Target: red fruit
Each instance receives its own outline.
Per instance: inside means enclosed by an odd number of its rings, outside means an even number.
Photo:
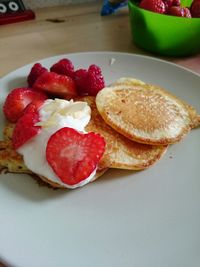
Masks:
[[[175,0],[163,0],[163,3],[164,1],[166,12],[169,8],[170,7],[173,5],[173,1]]]
[[[61,97],[70,98],[75,97],[77,94],[76,89],[76,85],[74,81],[70,77],[63,75],[57,74],[53,72],[44,72],[36,81],[33,86],[33,88],[37,90],[41,90],[53,95]]]
[[[44,102],[44,99],[43,101],[39,100],[34,101],[32,104],[32,102],[26,106],[27,107],[23,110],[22,117],[26,112],[30,112],[34,111],[35,113],[35,110],[39,110],[39,109]]]
[[[87,95],[96,96],[96,95],[99,91],[105,87],[105,84],[103,76],[101,70],[98,66],[94,65],[91,65],[88,70],[80,69],[75,72],[74,80],[75,80],[77,86],[78,94],[82,96],[83,95]]]
[[[95,169],[97,165],[105,150],[105,142],[103,138],[98,134],[92,132],[85,134],[79,132],[71,128],[66,127],[59,130],[51,136],[47,144],[46,153],[46,157],[48,162],[54,171],[61,180],[65,183],[69,185],[74,185],[82,181],[88,177]]]
[[[194,0],[192,3],[191,7],[190,8],[191,13],[192,17],[196,18],[200,18],[200,0]]]
[[[181,4],[180,0],[173,0],[172,5],[175,6],[180,6]]]
[[[14,129],[12,138],[12,142],[14,149],[17,149],[24,144],[34,136],[39,133],[39,132],[41,128],[40,126],[35,126],[36,123],[39,122],[39,115],[37,107],[32,104],[30,104],[31,109],[27,108],[26,111],[19,119],[16,124]]]
[[[184,10],[184,17],[189,18],[193,17],[191,15],[190,9],[185,7]]]
[[[191,14],[189,9],[185,7],[177,6],[171,6],[168,10],[168,14],[173,16],[177,16],[191,18]]]
[[[84,69],[80,69],[75,72],[74,78],[77,88],[78,95],[83,96],[83,95],[87,95],[89,94],[88,91],[88,71]]]
[[[47,71],[47,69],[43,67],[40,63],[35,63],[37,64],[34,64],[27,78],[28,85],[31,87],[32,87],[37,78],[43,73]]]
[[[27,105],[31,103],[32,101],[33,103],[36,101],[43,101],[47,99],[47,95],[42,92],[35,91],[29,88],[16,88],[11,91],[7,97],[4,103],[3,110],[6,118],[11,122],[15,122],[20,118],[23,113],[23,112]]]
[[[62,59],[53,65],[50,69],[51,72],[55,72],[55,73],[68,76],[72,78],[74,77],[74,67],[72,63],[69,59],[63,58],[65,59]]]
[[[147,10],[154,12],[164,14],[166,10],[164,2],[161,0],[142,0],[139,5],[139,7],[140,7]]]
[[[180,6],[180,0],[163,0],[163,1],[165,5],[166,13],[167,13],[169,8],[172,6]]]

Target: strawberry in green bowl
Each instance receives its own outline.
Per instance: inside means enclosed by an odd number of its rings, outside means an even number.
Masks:
[[[175,57],[192,55],[200,52],[200,0],[149,0],[143,0],[137,1],[129,0],[128,4],[129,6],[129,10],[131,30],[135,44],[147,51],[164,56],[173,56]]]

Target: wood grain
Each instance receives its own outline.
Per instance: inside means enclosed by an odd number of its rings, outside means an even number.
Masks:
[[[36,16],[35,20],[0,26],[0,77],[19,67],[44,58],[60,54],[85,51],[117,51],[152,55],[146,52],[135,46],[132,40],[129,23],[128,10],[119,11],[114,15],[103,17],[100,16],[100,12],[102,1],[92,3],[46,8],[35,10]],[[192,57],[175,59],[173,58],[162,58],[177,63],[200,73],[200,54]]]

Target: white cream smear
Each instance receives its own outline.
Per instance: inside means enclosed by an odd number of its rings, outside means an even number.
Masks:
[[[23,155],[24,162],[27,167],[33,172],[37,174],[45,177],[49,180],[62,186],[73,189],[84,185],[92,181],[96,173],[96,169],[91,173],[89,177],[78,183],[74,185],[70,185],[63,183],[57,175],[56,175],[46,159],[46,149],[47,143],[51,135],[52,135],[60,129],[64,127],[69,127],[81,132],[86,133],[84,129],[90,120],[91,115],[91,111],[89,107],[86,102],[73,102],[73,100],[67,101],[68,100],[58,99],[53,100],[49,99],[44,102],[44,104],[40,107],[39,112],[40,121],[36,125],[41,127],[40,132],[28,141],[17,150],[19,154]]]

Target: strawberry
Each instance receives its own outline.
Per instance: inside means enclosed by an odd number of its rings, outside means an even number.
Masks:
[[[194,0],[191,5],[190,9],[192,17],[196,18],[200,18],[200,0]]]
[[[32,87],[34,83],[41,74],[47,71],[47,69],[43,67],[40,63],[35,63],[31,69],[31,70],[27,78],[28,85],[31,87]]]
[[[175,6],[180,6],[181,5],[181,1],[179,0],[173,0],[172,5]]]
[[[44,91],[48,93],[59,97],[70,98],[74,97],[77,95],[75,82],[70,77],[63,75],[57,74],[53,72],[45,72],[40,76],[39,76],[33,86],[34,89]]]
[[[39,117],[38,108],[32,103],[30,104],[29,104],[24,113],[19,119],[16,124],[14,129],[12,138],[12,142],[14,149],[18,149],[20,147],[24,144],[34,136],[39,133],[39,132],[41,128],[40,126],[35,126],[36,123],[39,122]]]
[[[166,10],[164,2],[161,0],[142,0],[139,5],[139,7],[140,7],[147,10],[154,12],[164,14]]]
[[[189,9],[185,7],[179,6],[171,6],[168,10],[168,14],[173,16],[177,16],[191,18],[191,14]]]
[[[76,83],[77,87],[78,94],[82,96],[85,95],[87,95],[96,96],[96,95],[100,90],[104,88],[105,84],[104,80],[100,67],[97,66],[93,64],[87,69],[89,70],[81,69],[80,69],[75,72],[74,79]]]
[[[88,92],[88,84],[87,80],[88,81],[87,77],[88,71],[84,69],[80,69],[76,71],[74,75],[74,78],[77,88],[78,95],[82,96],[90,94]]]
[[[23,109],[22,117],[26,112],[30,112],[34,111],[35,113],[35,110],[39,110],[39,109],[44,102],[44,100],[37,100],[33,102],[32,102],[26,106],[24,110]]]
[[[8,95],[4,103],[3,110],[6,118],[11,122],[15,122],[19,119],[23,112],[23,111],[29,103],[37,101],[43,101],[47,99],[47,95],[45,93],[36,91],[31,89],[32,88],[15,88],[17,89],[13,89]]]
[[[69,59],[63,58],[65,59],[62,59],[53,65],[51,66],[50,70],[51,72],[55,72],[55,73],[68,76],[72,78],[74,77],[74,67],[72,63]]]
[[[170,7],[172,6],[174,1],[172,0],[163,0],[163,1],[165,5],[165,10],[167,11],[169,8]]]
[[[74,185],[86,179],[95,169],[97,165],[105,150],[105,142],[103,138],[98,134],[92,132],[85,134],[79,132],[71,128],[66,127],[59,130],[51,136],[47,144],[46,153],[46,157],[48,162],[54,171],[61,180],[65,183],[69,185]]]

